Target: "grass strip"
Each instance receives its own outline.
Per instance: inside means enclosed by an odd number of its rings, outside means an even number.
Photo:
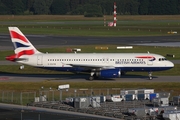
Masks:
[[[85,17],[82,15],[0,15],[0,21],[62,21],[60,20],[65,21],[63,20],[67,21],[72,20],[76,21],[83,20],[81,21],[92,20],[90,21],[97,20],[104,20],[104,17],[107,21],[111,20],[112,22],[113,18],[113,15],[106,15],[103,17]],[[118,20],[133,20],[131,21],[137,20],[141,21],[146,20],[180,20],[180,15],[118,15],[116,16]]]
[[[156,92],[173,92],[174,95],[178,95],[180,90],[179,85],[180,87],[180,82],[153,82],[153,80],[150,84],[150,82],[137,82],[133,83],[115,82],[105,82],[107,81],[101,82],[79,82],[68,82],[70,81],[64,82],[57,82],[46,81],[42,82],[5,82],[0,82],[0,86],[1,90],[5,90],[20,91],[26,92],[31,91],[36,91],[38,92],[41,88],[43,85],[44,89],[49,89],[50,87],[53,89],[57,89],[58,85],[69,84],[70,84],[70,90],[73,89],[87,88],[88,89],[106,89],[121,88],[118,90],[127,89],[132,89],[147,88],[151,88],[155,89]]]

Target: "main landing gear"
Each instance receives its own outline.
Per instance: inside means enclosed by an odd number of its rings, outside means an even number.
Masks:
[[[95,72],[91,72],[89,79],[91,81],[95,80],[94,79]]]
[[[153,79],[152,74],[152,72],[148,72],[149,80],[152,80]]]

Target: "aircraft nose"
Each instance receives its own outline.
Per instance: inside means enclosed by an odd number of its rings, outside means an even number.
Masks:
[[[174,63],[170,61],[169,62],[168,66],[170,67],[174,67]]]

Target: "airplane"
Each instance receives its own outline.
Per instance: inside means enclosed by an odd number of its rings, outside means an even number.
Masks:
[[[93,80],[97,78],[117,78],[121,77],[122,74],[124,74],[129,71],[143,71],[148,72],[149,79],[151,80],[153,79],[152,74],[152,72],[157,71],[161,71],[170,69],[174,67],[174,64],[170,61],[167,60],[164,56],[156,54],[148,53],[43,53],[37,50],[20,30],[16,27],[8,27],[9,29],[11,39],[14,46],[14,50],[15,54],[6,57],[6,61],[7,60],[19,63],[36,67],[41,68],[60,71],[75,72],[89,72],[90,74],[89,80]],[[20,68],[22,69],[25,67],[21,66]]]

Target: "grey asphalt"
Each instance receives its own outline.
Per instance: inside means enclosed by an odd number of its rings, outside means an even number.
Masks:
[[[58,36],[40,35],[26,35],[26,36],[37,49],[40,48],[53,47],[62,46],[87,45],[125,45],[129,44],[133,45],[140,44],[144,44],[161,43],[165,43],[180,42],[180,35],[161,36],[149,36],[131,37],[87,37],[63,36]],[[0,35],[0,50],[13,50],[12,41],[11,43],[10,37],[9,35],[1,34]]]
[[[135,45],[148,46],[159,46],[172,47],[180,47],[180,42],[167,42],[165,43],[146,43],[134,44]]]
[[[3,116],[3,112],[4,111],[0,112],[0,119],[3,120],[11,120],[9,119],[18,120],[22,119],[25,120],[31,120],[29,119],[38,120],[36,119],[41,120],[39,119],[46,120],[85,120],[83,119],[92,120],[118,120],[115,118],[109,117],[97,115],[83,113],[67,111],[59,110],[44,108],[36,107],[26,106],[10,104],[6,104],[0,103],[0,109],[9,110],[15,110],[10,112],[13,112],[11,113],[9,112],[4,114],[7,114]],[[50,114],[45,115],[45,113],[52,113]],[[16,114],[13,114],[14,111],[16,111]],[[35,112],[37,115],[34,117]],[[2,117],[7,117],[3,119]],[[27,114],[28,112],[29,114],[29,115]],[[8,113],[8,117],[7,115]]]
[[[0,78],[0,82],[41,82],[45,81],[58,82],[93,82],[88,80],[89,76],[90,75],[84,74],[57,74],[53,75],[37,74],[39,75],[31,74],[1,74]],[[120,78],[106,79],[99,79],[92,81],[95,82],[108,82],[112,83],[121,82],[155,82],[180,82],[180,76],[153,76],[154,79],[153,80],[149,80],[148,77],[148,73],[147,76],[135,75],[129,75],[121,76]]]

